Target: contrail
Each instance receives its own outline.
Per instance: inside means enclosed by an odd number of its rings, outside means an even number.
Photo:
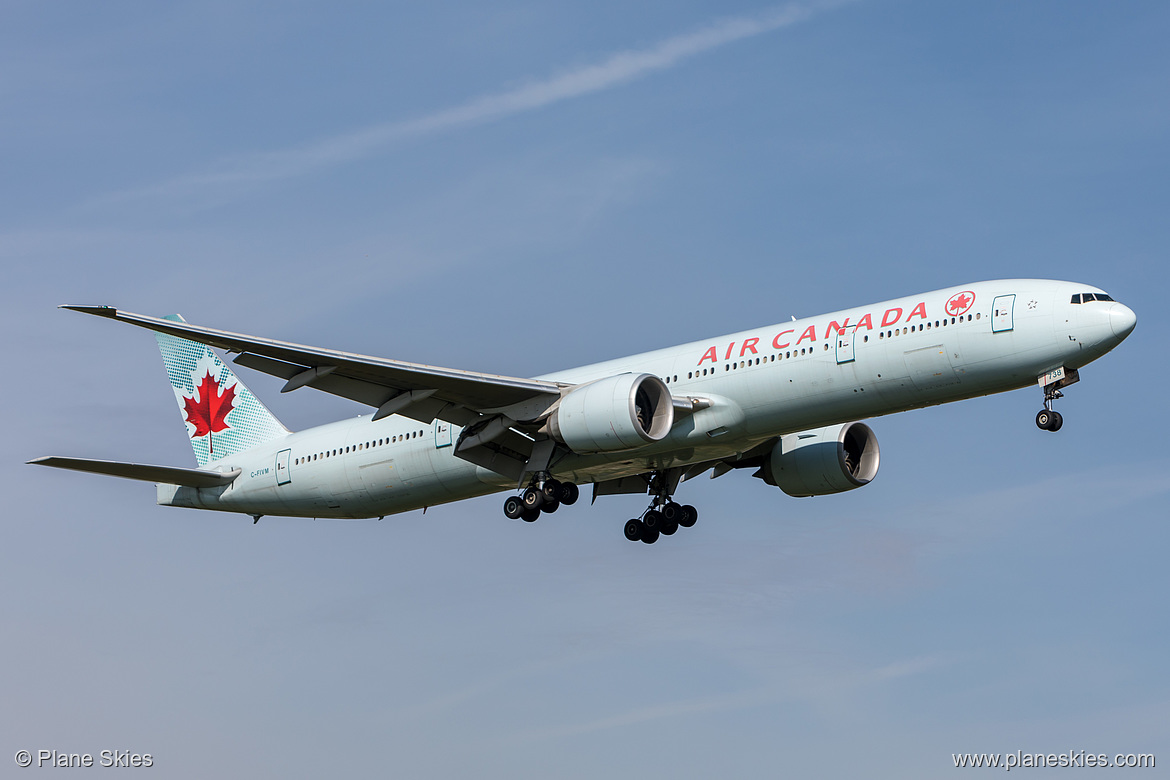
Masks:
[[[102,200],[189,194],[220,185],[244,186],[295,177],[331,166],[366,158],[395,142],[508,117],[621,85],[655,72],[666,70],[692,57],[729,44],[791,26],[841,2],[794,3],[759,15],[728,18],[696,31],[669,38],[649,48],[614,53],[603,61],[511,89],[474,98],[458,105],[412,119],[387,122],[299,146],[222,160],[217,170],[181,176],[153,186],[115,194]]]

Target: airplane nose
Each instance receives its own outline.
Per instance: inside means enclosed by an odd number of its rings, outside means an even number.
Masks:
[[[1118,339],[1124,339],[1133,331],[1136,325],[1136,315],[1131,309],[1123,304],[1117,303],[1113,303],[1108,310],[1108,317],[1113,332]]]

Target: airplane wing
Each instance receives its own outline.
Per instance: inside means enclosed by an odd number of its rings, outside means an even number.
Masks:
[[[113,307],[67,305],[62,308],[104,317],[237,353],[233,362],[287,380],[283,393],[307,386],[377,408],[375,419],[398,413],[428,423],[437,418],[463,427],[486,416],[503,415],[513,420],[534,419],[559,399],[564,384],[444,368],[318,348],[262,338],[117,310]]]
[[[29,460],[27,464],[47,466],[152,482],[199,488],[215,487],[230,484],[241,472],[240,468],[227,472],[220,472],[102,460],[48,456]]]

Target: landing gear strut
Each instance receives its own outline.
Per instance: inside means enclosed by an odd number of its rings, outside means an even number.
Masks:
[[[624,536],[631,541],[641,541],[647,544],[652,544],[657,541],[660,535],[672,536],[680,527],[691,528],[697,520],[698,514],[694,506],[681,505],[673,501],[669,493],[668,484],[661,474],[656,473],[651,480],[650,488],[655,494],[651,504],[641,517],[629,520],[624,527]]]
[[[573,505],[578,499],[580,494],[578,486],[570,482],[561,482],[548,476],[546,472],[535,476],[529,486],[518,495],[511,496],[504,501],[504,514],[511,519],[522,519],[528,522],[534,522],[541,513],[553,513],[562,505]]]

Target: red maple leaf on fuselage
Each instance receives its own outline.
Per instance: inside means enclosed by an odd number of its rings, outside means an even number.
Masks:
[[[224,388],[222,393],[218,392],[220,387],[209,371],[194,390],[199,399],[183,397],[187,421],[196,427],[191,438],[196,438],[229,429],[226,418],[234,407],[235,385]]]
[[[969,297],[964,294],[962,294],[950,302],[949,309],[952,314],[965,310],[969,305],[970,301]]]

